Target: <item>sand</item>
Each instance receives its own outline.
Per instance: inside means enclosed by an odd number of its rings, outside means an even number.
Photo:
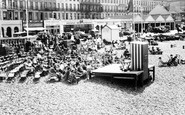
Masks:
[[[156,67],[156,79],[153,83],[149,83],[135,91],[133,88],[133,81],[124,81],[116,80],[112,85],[109,79],[98,78],[94,78],[87,81],[81,81],[76,85],[69,85],[62,82],[52,83],[46,83],[43,78],[35,85],[29,77],[24,83],[19,83],[16,81],[13,83],[6,83],[4,82],[0,83],[0,115],[14,114],[17,115],[83,115],[125,115],[161,115],[159,114],[168,115],[185,115],[185,65],[179,65],[176,67],[165,67],[161,68],[157,67],[158,56],[162,56],[163,60],[167,60],[170,54],[179,54],[185,58],[185,49],[182,49],[182,45],[185,45],[185,41],[173,41],[169,42],[160,42],[159,46],[163,51],[163,55],[149,55],[149,64],[154,64]],[[176,44],[176,47],[170,48],[170,43]]]

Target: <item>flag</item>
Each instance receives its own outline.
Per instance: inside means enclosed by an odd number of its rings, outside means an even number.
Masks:
[[[133,12],[133,0],[130,0],[128,4],[127,11],[126,9],[127,13],[132,12]]]

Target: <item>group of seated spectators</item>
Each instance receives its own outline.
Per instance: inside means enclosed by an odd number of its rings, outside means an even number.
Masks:
[[[45,40],[41,39],[31,43],[30,47],[26,50],[28,55],[26,56],[24,64],[24,68],[25,70],[29,70],[28,75],[32,75],[36,78],[47,76],[47,81],[63,81],[69,83],[78,83],[78,81],[82,79],[86,80],[90,78],[91,78],[91,70],[96,69],[103,66],[114,63],[120,63],[130,56],[128,50],[125,50],[125,54],[124,52],[120,58],[113,50],[114,46],[109,49],[105,49],[105,45],[101,45],[104,49],[104,53],[97,51],[99,50],[103,50],[101,46],[100,49],[98,44],[104,44],[102,43],[96,42],[96,40],[92,40],[94,39],[83,41],[85,42],[76,43],[78,38],[75,38],[76,40],[74,40],[73,44],[68,44],[68,42],[66,46],[65,39],[63,38],[52,37],[52,39]],[[48,36],[43,36],[46,37],[50,37]],[[21,55],[20,51],[19,54]]]
[[[154,55],[158,54],[162,54],[164,52],[158,47],[154,47],[152,46],[150,50],[149,48],[150,53]]]

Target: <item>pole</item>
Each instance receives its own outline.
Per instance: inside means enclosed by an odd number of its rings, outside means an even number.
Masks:
[[[143,36],[143,26],[144,22],[141,22],[141,33]],[[141,5],[141,17],[143,20],[143,7]]]
[[[0,2],[0,18],[1,16],[0,20],[3,20],[2,18],[3,16],[2,15],[3,3],[4,2]],[[3,37],[2,34],[3,36],[2,32],[3,32],[1,28],[2,28],[2,22],[1,24],[2,21],[0,23],[0,38]]]
[[[134,1],[132,2],[133,6],[133,7],[132,11],[133,9],[132,14],[132,21],[134,34],[133,37],[135,41],[135,27],[134,14]]]
[[[26,23],[27,33],[27,37],[29,35],[28,24],[28,0],[26,0]]]

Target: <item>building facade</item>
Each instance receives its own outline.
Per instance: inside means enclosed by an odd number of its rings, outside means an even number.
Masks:
[[[103,19],[111,16],[114,17],[114,16],[127,15],[127,10],[128,4],[130,0],[0,0],[0,20],[2,20],[0,24],[1,28],[0,35],[12,37],[13,33],[18,31],[22,31],[27,27],[26,24],[26,5],[28,9],[28,26],[31,27],[43,27],[44,25],[44,20],[46,20],[52,18],[58,20],[72,20],[93,19]],[[134,8],[133,10],[135,14],[139,14],[143,13],[144,15],[149,13],[156,5],[161,4],[166,4],[166,2],[159,1],[155,0],[133,0],[133,4]],[[6,20],[6,23],[2,22]],[[7,23],[9,21],[12,23]],[[9,29],[7,28],[10,27]]]
[[[26,26],[26,9],[27,7],[28,15],[28,27],[43,27],[44,23],[43,25],[44,20],[51,18],[55,18],[55,16],[53,12],[57,10],[56,7],[56,0],[0,0],[1,7],[0,10],[0,18],[2,21],[1,28],[1,36],[6,37],[4,36],[12,37],[15,32],[19,31],[23,31]],[[11,23],[3,23],[3,21],[7,22],[8,21]],[[6,28],[7,25],[4,24],[8,24],[9,27]],[[15,31],[15,25],[17,29]],[[10,28],[12,29],[9,29]]]
[[[81,18],[80,5],[80,0],[56,0],[56,6],[57,10],[55,11],[54,12],[55,19],[71,20],[79,19]]]
[[[101,3],[103,8],[103,12],[101,14],[101,18],[104,18],[112,16],[123,15],[125,14],[127,5],[126,5],[128,1],[129,0],[101,0]]]
[[[100,19],[101,17],[101,12],[103,12],[103,8],[100,2],[102,0],[81,0],[80,2],[80,6],[81,18],[84,19]]]
[[[143,13],[143,15],[145,15],[149,14],[149,12],[159,4],[163,6],[167,4],[168,3],[163,1],[157,0],[133,0],[134,4],[134,12],[135,14],[139,14]]]
[[[101,3],[103,7],[103,12],[101,14],[101,18],[111,17],[115,16],[126,15],[128,14],[127,10],[129,2],[131,1],[129,0],[101,0]],[[139,14],[143,13],[143,15],[147,15],[153,8],[159,4],[164,5],[168,4],[167,3],[167,2],[155,0],[133,0],[133,13],[135,14]]]

